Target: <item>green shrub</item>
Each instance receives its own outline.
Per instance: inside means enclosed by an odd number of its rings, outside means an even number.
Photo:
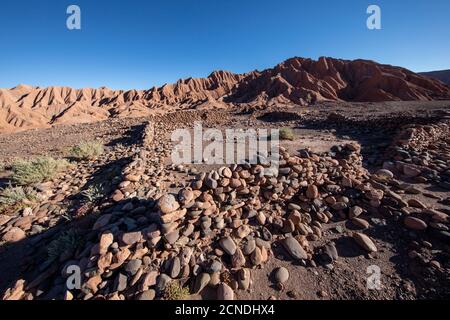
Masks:
[[[66,169],[70,164],[66,160],[58,159],[54,159],[50,157],[41,157],[31,160],[20,160],[15,162],[12,166],[12,181],[19,185],[28,185],[36,183],[40,183],[53,178],[57,174]]]
[[[102,198],[107,194],[107,190],[106,186],[103,182],[102,184],[98,184],[89,186],[87,189],[82,191],[81,194],[86,201],[90,202],[94,202]]]
[[[70,155],[75,158],[83,160],[86,160],[95,158],[101,155],[104,151],[104,147],[102,142],[98,141],[85,141],[75,146],[70,149]]]
[[[37,200],[38,196],[36,192],[31,188],[24,188],[19,186],[17,187],[8,186],[8,187],[4,189],[0,189],[0,210],[8,207],[12,207],[25,201],[33,202]]]
[[[47,249],[48,259],[52,261],[58,260],[62,254],[73,254],[78,247],[83,243],[83,237],[75,230],[70,230],[62,233],[58,238],[54,240],[48,245]]]
[[[189,289],[186,287],[183,288],[179,283],[178,281],[170,281],[166,286],[164,292],[164,298],[167,300],[188,300],[189,296],[190,296]]]
[[[292,129],[290,128],[281,128],[279,131],[279,136],[281,140],[289,140],[293,141],[295,139],[295,135]]]

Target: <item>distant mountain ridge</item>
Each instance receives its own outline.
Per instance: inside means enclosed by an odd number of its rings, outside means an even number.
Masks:
[[[323,57],[316,60],[301,58],[291,58],[270,69],[250,72],[246,74],[236,74],[226,71],[215,71],[205,78],[191,78],[147,90],[112,90],[104,87],[97,89],[75,89],[68,87],[53,87],[43,88],[21,85],[11,89],[0,89],[0,132],[11,132],[25,129],[46,127],[57,124],[71,124],[97,121],[115,117],[125,117],[142,116],[185,109],[214,108],[224,108],[239,104],[262,107],[275,104],[306,105],[322,101],[359,101],[364,102],[450,99],[450,88],[439,81],[412,72],[406,69],[365,60],[343,60]]]
[[[450,69],[448,70],[443,70],[427,72],[423,72],[419,73],[421,75],[436,79],[441,81],[446,84],[450,86]]]

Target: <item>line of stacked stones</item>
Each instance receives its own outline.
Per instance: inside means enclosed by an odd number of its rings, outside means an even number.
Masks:
[[[393,146],[387,151],[386,158],[390,161],[386,161],[382,167],[391,171],[398,176],[404,176],[418,183],[434,183],[447,190],[450,190],[450,157],[449,153],[450,143],[450,121],[445,121],[437,124],[417,126],[404,129],[399,134],[394,140]]]
[[[111,197],[113,201],[117,202],[138,196],[138,190],[142,189],[141,183],[147,181],[150,177],[146,175],[149,159],[149,154],[153,148],[154,137],[155,133],[154,122],[149,121],[145,126],[142,132],[142,135],[136,145],[135,152],[131,162],[123,168],[122,173],[123,180],[119,185],[117,190],[115,190]],[[148,196],[146,195],[140,194],[140,196]]]

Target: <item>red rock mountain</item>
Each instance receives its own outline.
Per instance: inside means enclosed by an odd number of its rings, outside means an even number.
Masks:
[[[273,104],[307,105],[322,101],[377,101],[450,99],[450,88],[439,81],[416,74],[406,69],[363,60],[348,61],[330,58],[321,58],[317,61],[300,58],[292,58],[270,69],[242,74],[235,74],[224,71],[217,71],[205,78],[180,80],[176,83],[144,90],[112,90],[107,88],[91,89],[74,89],[67,87],[53,87],[43,88],[20,85],[12,89],[0,89],[0,133],[51,126],[57,124],[71,124],[104,120],[110,117],[123,117],[140,116],[183,109],[204,108],[225,108],[230,105],[243,104],[263,106]]]

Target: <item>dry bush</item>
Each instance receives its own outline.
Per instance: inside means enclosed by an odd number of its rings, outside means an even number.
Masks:
[[[189,289],[186,287],[183,288],[179,283],[178,281],[170,281],[166,286],[164,292],[164,298],[167,300],[188,300],[190,293],[189,294]]]
[[[103,154],[104,150],[104,146],[102,142],[93,140],[94,141],[85,141],[75,146],[70,149],[70,155],[76,159],[87,160],[95,158]]]
[[[293,141],[295,139],[295,135],[293,130],[290,128],[281,128],[279,131],[279,136],[281,140],[288,140]]]
[[[51,179],[57,174],[69,167],[71,165],[66,160],[60,159],[54,159],[50,157],[41,157],[31,160],[20,160],[15,162],[12,166],[12,180],[15,184],[20,185],[29,185],[46,181]]]
[[[36,192],[31,188],[27,187],[25,188],[20,186],[14,187],[11,185],[3,189],[0,189],[0,212],[9,208],[13,208],[13,207],[17,208],[25,205],[25,202],[31,203],[37,200],[38,196]]]

